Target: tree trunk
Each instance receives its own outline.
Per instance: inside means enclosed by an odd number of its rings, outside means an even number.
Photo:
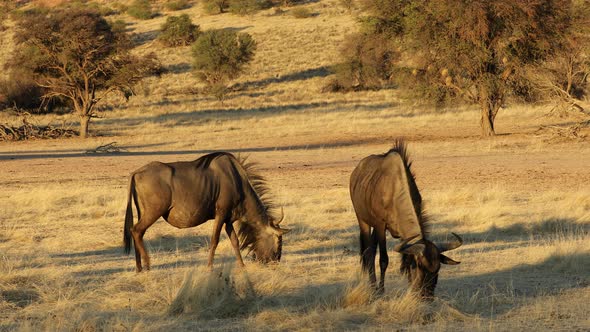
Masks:
[[[480,123],[482,132],[482,136],[487,137],[495,136],[496,135],[494,127],[494,113],[488,103],[485,103],[482,107],[481,112],[481,116]]]
[[[502,91],[496,87],[491,88],[483,86],[479,89],[481,113],[480,124],[482,132],[481,132],[483,137],[492,137],[496,135],[495,131],[494,122],[497,114],[500,108],[503,104],[503,100],[504,100]]]
[[[91,117],[88,115],[81,115],[80,118],[80,132],[79,136],[82,138],[87,138],[89,130],[88,131],[89,124]]]

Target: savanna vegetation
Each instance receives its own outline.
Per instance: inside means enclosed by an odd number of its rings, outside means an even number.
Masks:
[[[0,59],[6,70],[0,72],[0,138],[16,128],[24,140],[0,142],[0,331],[176,330],[281,330],[451,330],[455,331],[588,330],[590,287],[590,148],[587,110],[588,64],[585,1],[481,2],[474,1],[402,2],[374,1],[273,1],[273,7],[241,15],[229,12],[230,0],[214,15],[206,11],[207,1],[187,1],[168,8],[171,1],[149,1],[152,17],[143,21],[126,12],[135,1],[43,1],[3,2]],[[263,265],[244,255],[245,268],[237,269],[231,242],[222,234],[212,272],[206,269],[213,222],[189,229],[175,229],[160,219],[143,237],[151,258],[151,271],[136,274],[134,257],[125,255],[122,240],[130,172],[152,161],[194,160],[211,151],[231,151],[258,163],[258,172],[266,177],[269,197],[285,212],[282,259],[279,264]],[[431,238],[437,241],[452,239],[450,232],[460,234],[465,243],[448,255],[462,264],[441,267],[434,302],[423,302],[407,291],[407,281],[399,272],[399,256],[390,249],[400,241],[388,238],[390,261],[383,295],[376,295],[360,272],[359,230],[348,189],[350,173],[362,158],[387,151],[396,137],[406,137],[417,182],[432,225]],[[493,120],[494,137],[482,136],[482,105],[473,68],[489,69],[485,76],[505,101]],[[543,38],[527,41],[535,52],[528,61],[516,31],[542,33],[545,27],[503,18],[527,14],[556,29]],[[166,23],[184,15],[181,36],[199,26],[195,40],[168,47],[162,43]],[[72,137],[72,128],[80,128],[85,114],[74,106],[76,102],[92,106],[87,138]],[[98,73],[86,91],[83,76],[90,67]],[[222,103],[214,93],[209,82],[221,82]],[[292,10],[299,8],[313,14],[297,19]],[[51,27],[53,33],[36,36],[42,27]],[[92,59],[92,67],[78,66],[83,58]],[[28,132],[42,128],[51,129],[50,135]],[[232,55],[232,60],[214,63],[221,55]],[[438,24],[422,27],[424,17]],[[427,39],[442,34],[445,43]],[[552,33],[560,33],[563,37],[556,45]],[[223,47],[205,47],[218,39]],[[486,58],[486,67],[477,67],[477,61]],[[482,34],[489,27],[500,34]],[[65,136],[53,129],[71,130]],[[57,52],[41,53],[35,47]],[[509,78],[501,78],[508,66]]]

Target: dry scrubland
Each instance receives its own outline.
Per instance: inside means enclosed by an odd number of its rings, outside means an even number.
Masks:
[[[498,138],[480,140],[477,110],[466,108],[442,110],[419,106],[398,99],[396,90],[342,94],[319,94],[319,90],[329,79],[325,68],[338,60],[338,46],[346,34],[355,30],[354,18],[338,6],[339,1],[321,1],[305,5],[319,15],[306,19],[271,15],[272,10],[249,17],[202,15],[199,7],[185,10],[203,29],[229,27],[252,34],[260,46],[254,62],[223,105],[208,97],[186,93],[198,83],[190,72],[190,48],[164,49],[152,40],[165,16],[142,22],[127,18],[139,44],[137,52],[157,51],[172,72],[145,82],[137,95],[128,104],[113,98],[90,129],[101,135],[88,139],[0,143],[0,330],[115,330],[119,331],[194,330],[452,330],[590,330],[590,173],[590,147],[587,140],[563,140],[535,133],[541,124],[567,124],[572,118],[544,118],[545,108],[511,106],[501,112],[497,121]],[[160,221],[147,231],[146,238],[153,265],[151,272],[135,274],[133,257],[123,255],[122,234],[128,174],[149,161],[190,160],[215,149],[249,154],[267,177],[276,201],[286,209],[285,226],[294,230],[285,237],[283,260],[277,266],[262,266],[249,261],[244,271],[234,270],[232,249],[224,235],[217,252],[214,272],[205,271],[210,225],[180,231]],[[434,221],[433,238],[444,239],[451,230],[464,236],[465,245],[449,254],[463,264],[442,267],[435,303],[424,305],[404,292],[406,283],[397,271],[398,259],[393,252],[384,297],[372,298],[359,279],[357,227],[347,190],[349,173],[363,156],[386,151],[394,137],[406,136],[414,157],[417,180]],[[128,152],[109,155],[88,155],[83,152],[114,140]],[[74,117],[53,115],[32,119],[43,124],[75,121]],[[19,121],[3,113],[1,122]]]

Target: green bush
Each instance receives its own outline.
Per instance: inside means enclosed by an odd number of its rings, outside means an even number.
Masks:
[[[196,40],[200,31],[198,26],[192,23],[191,18],[186,14],[178,16],[172,16],[167,18],[166,22],[162,25],[160,34],[158,37],[159,41],[168,46],[185,46],[190,44]]]
[[[191,4],[188,0],[170,0],[172,1],[168,1],[165,3],[165,7],[167,10],[174,11],[181,10],[185,9],[190,8]]]
[[[0,110],[11,107],[16,107],[20,109],[32,110],[38,108],[41,104],[43,93],[42,89],[36,84],[31,73],[25,70],[21,70],[17,72],[11,72],[8,79],[0,80]]]
[[[211,30],[201,34],[193,45],[192,49],[193,59],[193,66],[196,71],[199,78],[206,83],[210,91],[215,93],[218,99],[222,99],[225,92],[221,87],[226,85],[228,81],[236,78],[243,72],[245,65],[249,63],[253,58],[256,47],[256,43],[248,33],[238,33],[228,30]]]
[[[223,13],[227,11],[229,7],[229,0],[203,0],[202,2],[204,11],[208,14],[219,14]]]
[[[228,8],[229,12],[239,15],[250,15],[260,10],[271,8],[273,5],[272,1],[268,0],[231,0]]]
[[[333,69],[336,77],[322,90],[331,92],[372,89],[380,88],[385,84],[390,83],[395,69],[394,65],[399,56],[392,46],[390,41],[385,35],[367,35],[362,33],[349,36],[345,41],[341,53],[344,59],[343,63],[336,65]]]
[[[143,20],[151,19],[154,16],[152,12],[151,6],[149,0],[135,0],[127,9],[127,14],[135,18]]]

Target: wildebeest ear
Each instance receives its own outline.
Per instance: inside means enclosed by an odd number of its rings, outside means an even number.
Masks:
[[[417,243],[409,246],[401,250],[400,253],[408,254],[417,255],[423,254],[425,249],[425,245],[421,243]]]
[[[440,262],[443,264],[452,265],[456,265],[461,263],[458,261],[456,261],[442,254],[440,254]]]

